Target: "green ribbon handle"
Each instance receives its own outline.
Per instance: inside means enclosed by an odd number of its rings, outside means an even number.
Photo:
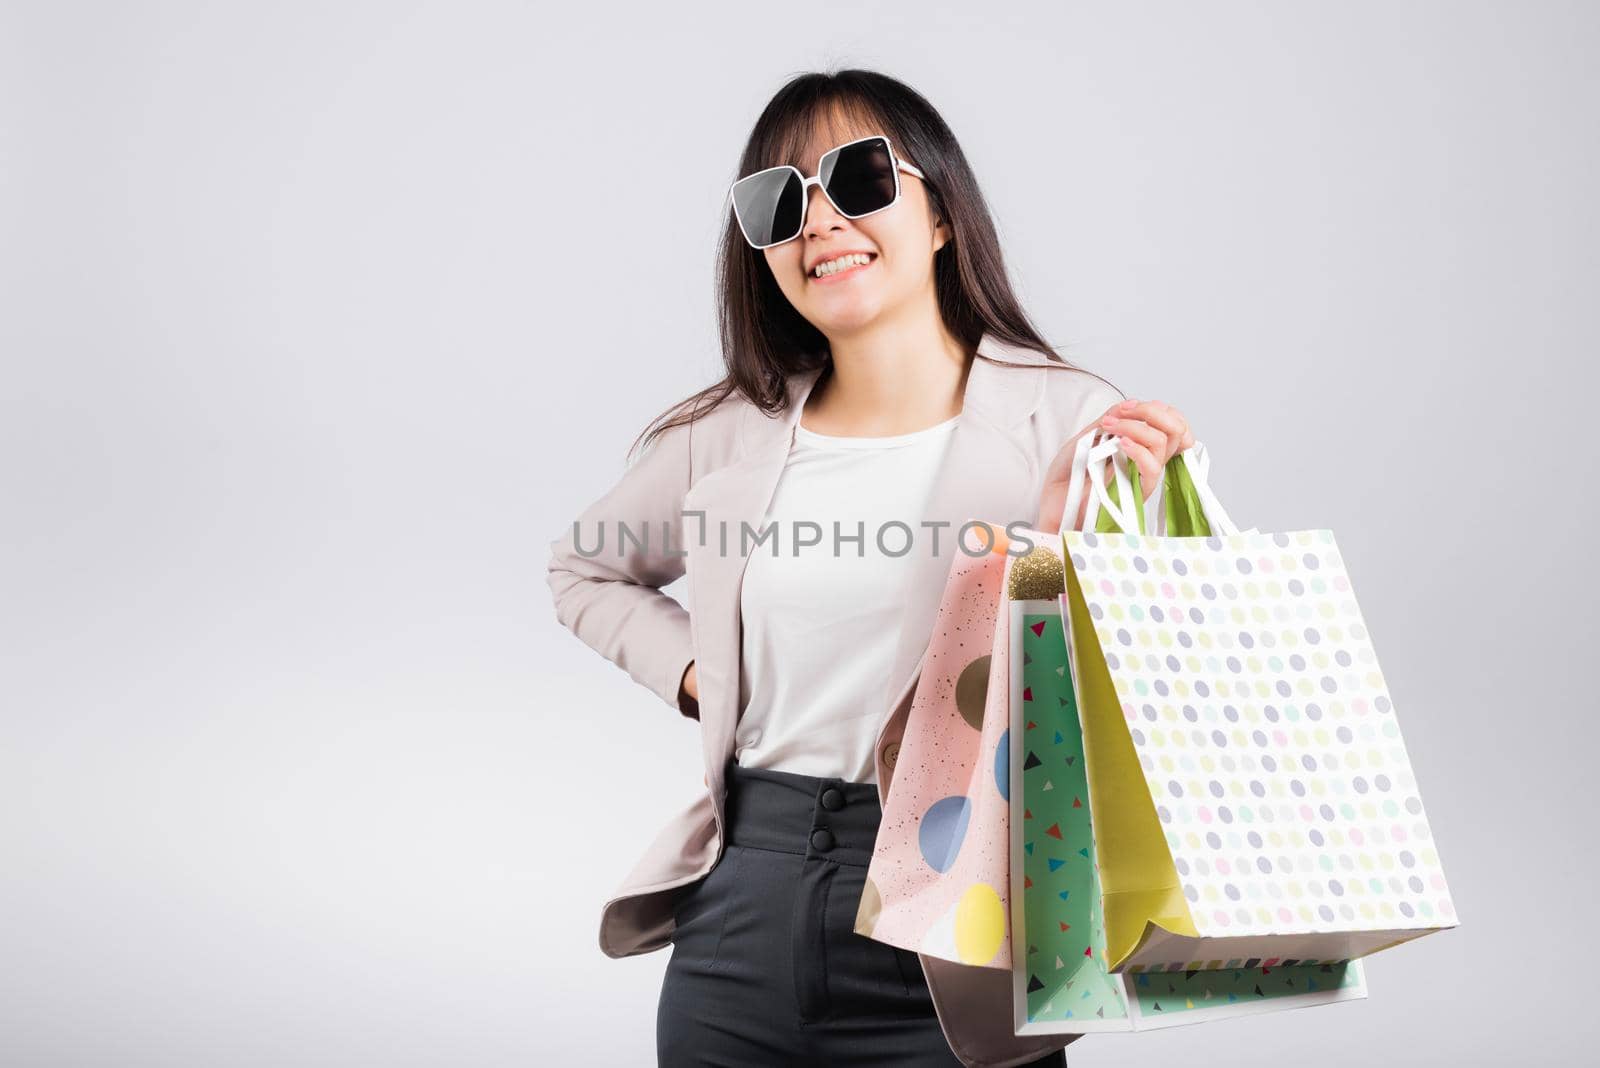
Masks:
[[[1141,502],[1140,506],[1135,508],[1140,535],[1145,533],[1144,509],[1142,505],[1144,496],[1136,463],[1129,457],[1127,463],[1133,496],[1136,500]],[[1101,506],[1094,528],[1097,533],[1123,533],[1113,514],[1108,510]],[[1105,487],[1107,496],[1120,508],[1121,504],[1116,478],[1108,476]],[[1096,499],[1091,489],[1091,502]],[[1117,462],[1114,456],[1111,462]]]
[[[1170,458],[1165,468],[1163,489],[1166,513],[1166,537],[1209,537],[1212,532],[1182,453]],[[1126,462],[1133,495],[1139,503],[1135,509],[1140,535],[1145,534],[1144,496],[1136,463],[1129,457]],[[1098,533],[1123,533],[1113,514],[1102,506],[1093,529]],[[1109,478],[1105,487],[1107,495],[1115,505],[1121,505],[1116,478]]]

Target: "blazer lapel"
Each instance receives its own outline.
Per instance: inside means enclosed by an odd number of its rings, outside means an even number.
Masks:
[[[1004,525],[1017,519],[1033,525],[1031,492],[1039,477],[1037,458],[1027,439],[1028,420],[1043,395],[1048,360],[1042,354],[1000,343],[986,334],[979,344],[964,391],[963,405],[923,516],[905,520],[939,522],[937,556],[931,550],[931,529],[919,528],[914,554],[917,572],[906,601],[879,730],[914,687],[922,662],[962,525],[972,519]],[[783,470],[805,402],[822,371],[818,369],[790,377],[788,408],[773,417],[748,404],[742,407],[738,430],[743,442],[738,459],[698,480],[684,500],[691,626],[696,648],[702,732],[708,783],[715,797],[723,796],[723,764],[731,752],[738,716],[741,646],[740,592],[748,558],[740,536],[744,526],[759,531]]]
[[[683,509],[692,515],[685,521],[691,628],[696,649],[700,715],[708,781],[714,797],[722,797],[723,763],[731,749],[738,716],[741,645],[740,589],[748,559],[743,541],[744,524],[758,533],[786,462],[805,399],[821,373],[821,368],[790,377],[788,408],[773,417],[748,404],[742,406],[738,430],[743,443],[737,460],[699,479],[685,495]]]

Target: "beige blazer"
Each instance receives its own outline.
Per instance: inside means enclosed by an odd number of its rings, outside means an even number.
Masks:
[[[601,912],[598,943],[607,955],[621,957],[654,951],[671,943],[676,889],[704,876],[720,858],[724,839],[724,766],[733,754],[741,659],[740,587],[748,557],[741,550],[741,523],[759,531],[787,456],[804,403],[821,370],[791,376],[787,411],[771,417],[737,393],[691,425],[672,428],[656,439],[613,488],[583,512],[577,522],[584,547],[592,553],[603,527],[604,551],[586,556],[576,552],[573,527],[552,543],[547,575],[559,622],[675,709],[685,667],[696,661],[706,791],[668,821]],[[967,520],[1035,525],[1045,469],[1065,443],[1125,396],[1101,378],[984,335],[964,388],[964,402],[923,520],[946,520],[935,555],[920,534],[913,554],[924,574],[913,584],[876,745],[879,800],[887,798],[912,696],[955,551],[955,533]],[[1023,1063],[1065,1045],[1069,1036],[1014,1036],[1011,979],[1006,970],[964,966],[919,954],[944,1033],[963,1064],[993,1068]],[[688,610],[659,588],[688,573]],[[646,543],[618,556],[618,521]]]

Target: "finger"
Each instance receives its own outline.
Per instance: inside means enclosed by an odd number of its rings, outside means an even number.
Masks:
[[[1187,419],[1177,407],[1163,402],[1162,409],[1173,417],[1177,422],[1180,429],[1177,439],[1177,450],[1180,451],[1193,446],[1195,440]]]
[[[1134,409],[1131,417],[1140,418],[1166,432],[1173,447],[1168,456],[1175,455],[1177,449],[1184,447],[1183,443],[1185,436],[1189,431],[1187,420],[1180,411],[1173,406],[1162,401],[1152,400],[1143,403]]]
[[[1167,433],[1171,442],[1176,446],[1167,458],[1175,454],[1178,449],[1190,447],[1193,443],[1187,420],[1180,411],[1173,406],[1164,402],[1152,400],[1137,403],[1123,416],[1143,419]]]
[[[1121,450],[1136,462],[1140,476],[1142,497],[1148,500],[1159,482],[1164,465],[1158,461],[1153,453],[1143,445],[1126,437],[1121,437],[1119,441]]]
[[[1105,429],[1110,434],[1132,438],[1147,448],[1164,462],[1173,443],[1165,431],[1140,420],[1139,419],[1114,419]]]

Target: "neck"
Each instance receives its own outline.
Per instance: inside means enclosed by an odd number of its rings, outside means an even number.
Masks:
[[[833,369],[827,381],[807,399],[801,425],[820,433],[847,436],[888,436],[907,433],[942,423],[960,413],[971,356],[959,340],[949,333],[937,314],[927,314],[910,323],[880,321],[861,331],[829,337]]]

